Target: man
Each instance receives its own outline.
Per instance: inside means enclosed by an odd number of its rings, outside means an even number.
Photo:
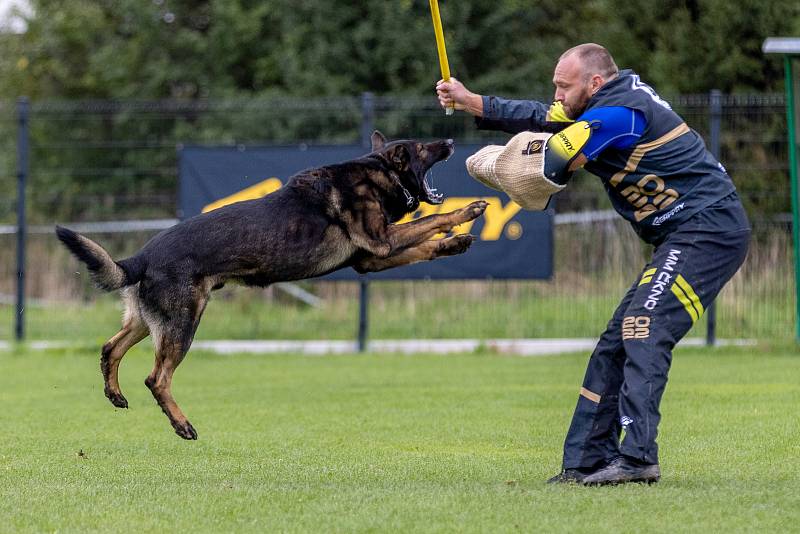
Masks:
[[[659,481],[660,475],[656,437],[660,418],[659,405],[666,384],[673,346],[686,334],[745,260],[751,230],[734,186],[722,165],[707,151],[701,138],[647,85],[631,70],[619,71],[611,55],[600,45],[589,43],[570,48],[560,58],[554,70],[555,104],[549,107],[541,102],[509,100],[472,93],[458,80],[440,81],[436,87],[441,106],[454,106],[475,115],[478,127],[515,133],[527,130],[557,132],[575,120],[587,121],[594,130],[569,170],[582,166],[600,178],[616,211],[630,222],[642,240],[655,246],[652,258],[624,296],[592,354],[564,446],[563,470],[548,482],[576,482],[588,485]]]

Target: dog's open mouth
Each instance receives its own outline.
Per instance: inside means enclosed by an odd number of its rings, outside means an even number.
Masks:
[[[436,188],[431,187],[430,179],[433,171],[429,169],[422,178],[422,185],[421,200],[433,205],[438,205],[443,203],[444,198],[444,194],[438,193]],[[433,149],[438,151],[434,164],[439,162],[446,161],[452,156],[455,150],[453,140],[449,139],[435,144]]]
[[[430,186],[428,179],[429,174],[423,177],[423,193],[425,197],[423,200],[428,203],[433,205],[437,205],[442,203],[444,199],[444,194],[440,193],[437,193],[437,189]]]

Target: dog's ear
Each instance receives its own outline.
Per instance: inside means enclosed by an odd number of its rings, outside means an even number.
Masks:
[[[382,133],[375,129],[371,136],[372,148],[372,152],[380,149],[385,145],[386,141],[385,137]]]

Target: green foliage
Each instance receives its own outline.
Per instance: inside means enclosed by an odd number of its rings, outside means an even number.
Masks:
[[[367,91],[383,94],[430,94],[439,73],[428,5],[424,0],[398,0],[366,3],[311,0],[154,0],[85,0],[80,2],[35,0],[27,34],[2,36],[5,52],[0,60],[0,95],[10,98],[23,93],[35,98],[219,98],[240,95],[288,94],[301,96],[352,95]],[[595,0],[567,8],[555,0],[532,3],[515,0],[488,2],[452,0],[440,2],[452,72],[477,90],[526,94],[549,91],[553,63],[564,49],[583,41],[597,41],[609,47],[621,66],[633,67],[662,92],[749,91],[776,90],[782,81],[779,62],[765,59],[759,47],[765,37],[799,32],[800,6],[792,0],[739,0],[674,0],[655,4],[642,0]]]
[[[641,59],[651,66],[643,72],[663,92],[704,92],[714,87],[725,92],[742,92],[758,90],[781,90],[783,74],[779,58],[763,56],[761,47],[765,37],[789,35],[800,28],[794,27],[800,14],[800,6],[797,2],[781,0],[768,2],[757,0],[741,0],[734,2],[722,0],[708,0],[688,2],[660,2],[653,11],[659,23],[654,29],[652,55]]]

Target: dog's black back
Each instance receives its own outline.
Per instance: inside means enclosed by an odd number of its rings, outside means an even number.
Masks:
[[[390,187],[387,174],[391,169],[384,158],[368,156],[357,160],[303,171],[292,177],[284,187],[262,198],[235,203],[193,217],[156,235],[135,256],[118,262],[132,280],[165,274],[178,277],[217,277],[260,286],[275,282],[297,280],[323,275],[351,264],[359,251],[352,241],[348,222],[364,218],[359,214],[366,209],[380,210],[374,218],[378,221],[396,222],[412,209],[401,191]],[[370,201],[376,206],[365,208]]]

